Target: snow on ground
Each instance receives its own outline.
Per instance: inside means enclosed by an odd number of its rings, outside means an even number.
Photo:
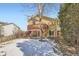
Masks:
[[[61,55],[61,52],[56,48],[56,44],[55,43],[48,40],[45,40],[41,42],[41,41],[38,40],[40,39],[18,39],[14,40],[6,42],[0,44],[0,55],[3,56],[54,56]],[[2,47],[1,48],[1,46],[2,46]]]

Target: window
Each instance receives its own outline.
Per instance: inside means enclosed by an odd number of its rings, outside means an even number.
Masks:
[[[31,36],[34,37],[40,37],[40,31],[35,30],[37,31],[32,31]]]
[[[57,24],[55,22],[51,22],[47,24],[50,26],[55,25]]]
[[[60,31],[57,31],[57,35],[59,36],[60,35]]]
[[[54,31],[53,30],[49,30],[49,36],[52,37],[54,36]]]
[[[49,26],[53,25],[51,24],[53,23],[48,23]]]

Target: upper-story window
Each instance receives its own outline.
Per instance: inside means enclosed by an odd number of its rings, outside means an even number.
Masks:
[[[47,24],[50,26],[55,25],[55,22],[51,22]]]
[[[52,22],[52,25],[55,25],[55,22]]]
[[[53,24],[50,22],[47,24],[50,26]]]

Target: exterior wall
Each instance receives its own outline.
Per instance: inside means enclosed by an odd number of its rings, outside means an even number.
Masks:
[[[28,30],[39,29],[40,29],[40,25],[38,24],[39,25],[35,24],[37,25],[28,25]]]
[[[44,19],[43,18],[41,22],[45,24],[47,24],[51,21],[47,21]],[[39,18],[35,18],[37,19],[35,22],[35,24],[40,24]],[[31,19],[28,23],[28,25],[33,25],[33,23]]]
[[[42,19],[41,23],[44,24],[50,25],[48,24],[51,23],[55,24],[57,22],[55,21],[51,21],[43,19]],[[33,23],[31,19],[28,23],[28,25],[33,25]],[[41,21],[37,20],[36,19],[35,24],[40,24],[40,22]]]

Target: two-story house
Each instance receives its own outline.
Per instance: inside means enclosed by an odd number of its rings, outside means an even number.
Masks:
[[[60,23],[59,19],[50,18],[46,16],[42,16],[41,21],[40,20],[39,16],[33,16],[35,17],[31,17],[28,21],[28,32],[30,32],[29,36],[30,35],[32,37],[40,37],[42,35],[44,37],[56,37],[60,36],[60,25],[59,27]],[[42,32],[41,34],[41,30],[42,28]]]

